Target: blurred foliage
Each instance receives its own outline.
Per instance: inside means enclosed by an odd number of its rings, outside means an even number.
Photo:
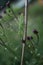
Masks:
[[[0,27],[0,37],[3,41],[0,40],[0,65],[20,65],[21,57],[21,52],[22,44],[21,39],[22,41],[23,34],[24,30],[23,32],[24,28],[24,17],[23,13],[17,14],[16,15],[18,18],[18,22],[17,20],[14,16],[12,12],[8,13],[10,12],[8,10],[10,9],[7,9],[7,13],[11,15],[9,17],[7,14],[3,14],[3,18],[1,19],[0,20],[0,24],[1,22]],[[27,34],[27,36],[31,36],[34,38],[31,40],[27,40],[26,49],[25,47],[24,61],[24,65],[43,65],[43,14],[42,16],[43,12],[43,7],[39,5],[34,4],[36,5],[32,6],[32,7],[33,8],[29,7],[29,11],[27,12],[29,12],[28,17],[28,26],[27,31],[28,29]],[[33,33],[34,28],[35,29],[38,31],[39,37],[39,42],[37,42],[37,36]],[[34,45],[34,49],[32,44],[32,42]],[[36,42],[37,43],[39,44],[37,46]]]
[[[0,0],[0,6],[1,6],[5,7],[6,3],[6,2],[10,1],[12,4],[13,1],[16,2],[20,0]]]

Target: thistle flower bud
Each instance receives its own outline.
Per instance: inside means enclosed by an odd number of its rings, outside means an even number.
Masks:
[[[10,8],[10,2],[9,0],[6,4],[6,6]]]
[[[28,40],[32,40],[34,38],[32,36],[28,36],[27,39]]]
[[[38,31],[36,30],[33,31],[34,34],[38,34]]]

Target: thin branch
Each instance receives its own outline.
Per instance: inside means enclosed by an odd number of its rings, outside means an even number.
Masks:
[[[7,7],[10,8],[13,14],[17,20],[18,22],[18,18],[15,14],[10,4],[10,2],[9,0],[6,4]]]

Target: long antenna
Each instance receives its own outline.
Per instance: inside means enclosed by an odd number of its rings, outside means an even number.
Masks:
[[[24,62],[24,57],[25,47],[27,36],[27,1],[29,0],[24,0],[25,2],[25,16],[24,27],[24,36],[22,42],[22,53],[21,60],[21,64],[19,65],[24,65],[23,62],[24,64],[23,60]]]

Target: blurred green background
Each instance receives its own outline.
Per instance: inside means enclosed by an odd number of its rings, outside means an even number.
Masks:
[[[0,37],[4,42],[2,45],[0,40],[0,65],[20,65],[21,58],[21,54],[22,42],[21,41],[23,36],[24,24],[24,8],[21,8],[17,10],[18,9],[15,10],[14,8],[13,10],[16,15],[18,19],[15,18],[13,13],[12,12],[10,8],[6,8],[7,14],[2,13],[3,18],[1,20],[0,18],[0,23],[1,23],[3,27],[2,28],[0,24]],[[28,11],[28,22],[27,35],[29,36],[33,36],[34,40],[34,43],[36,46],[35,50],[34,51],[32,47],[29,47],[31,48],[26,47],[24,57],[25,55],[24,59],[25,57],[24,61],[24,65],[43,65],[43,6],[40,5],[36,2],[34,3],[30,5],[29,4]],[[34,28],[35,29],[38,30],[39,35],[39,39],[38,46],[35,44],[36,41],[37,43],[37,38],[36,37],[33,33]],[[28,46],[31,46],[31,42],[29,41],[27,41]],[[9,12],[10,9],[10,14]],[[16,10],[16,14],[15,12]]]

